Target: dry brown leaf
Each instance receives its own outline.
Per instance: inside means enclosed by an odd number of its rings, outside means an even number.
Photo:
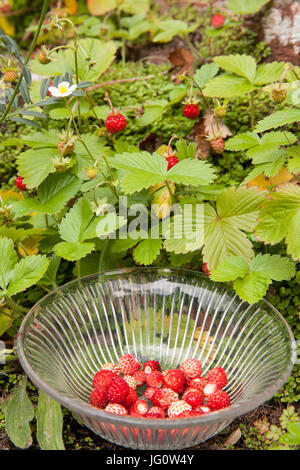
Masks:
[[[230,445],[234,445],[238,442],[242,435],[240,428],[236,428],[238,429],[234,430],[226,440],[224,443],[224,446]]]
[[[274,185],[277,187],[288,182],[292,182],[291,180],[295,177],[284,168],[282,168],[278,173],[276,176],[268,178],[263,175],[265,174],[262,174],[254,178],[247,183],[248,188],[252,187],[256,187],[261,191],[262,191],[266,190],[269,186]],[[296,179],[295,182],[296,184]]]
[[[38,235],[34,235],[34,236],[29,237],[21,242],[18,246],[18,250],[20,254],[24,257],[38,254],[38,250],[40,239],[41,241],[42,236]]]
[[[216,118],[213,111],[209,109],[207,109],[204,115],[204,127],[207,135],[212,136],[210,137],[218,136],[219,138],[220,134],[222,138],[225,139],[225,138],[233,135],[231,131],[229,129],[224,123],[221,118],[217,118],[218,122],[217,124],[216,119]]]
[[[18,192],[11,190],[4,190],[0,191],[0,199],[1,199],[3,203],[7,200],[14,200],[16,201],[25,199],[24,198],[24,196],[22,192]]]
[[[169,55],[169,61],[171,62],[172,66],[180,69],[176,72],[176,76],[181,75],[185,72],[187,72],[193,74],[193,58],[189,50],[180,48],[175,50]],[[179,83],[179,79],[175,78],[174,83]]]
[[[195,139],[197,146],[197,156],[201,159],[207,159],[210,151],[210,145],[208,141],[206,139],[207,135],[204,123],[204,118],[202,118],[195,124],[194,129]]]

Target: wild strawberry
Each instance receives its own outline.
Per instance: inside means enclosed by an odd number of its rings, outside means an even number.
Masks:
[[[198,406],[193,410],[196,412],[200,415],[200,414],[204,414],[208,413],[212,411],[208,406]]]
[[[105,408],[108,403],[107,392],[107,391],[106,387],[97,387],[99,388],[93,390],[90,394],[90,402],[94,407],[101,408]]]
[[[203,413],[196,412],[195,410],[186,410],[184,411],[177,416],[177,418],[197,417],[198,416]]]
[[[174,155],[175,156],[170,156],[166,158],[166,159],[168,163],[167,171],[168,170],[169,170],[179,162],[178,158]]]
[[[105,123],[105,126],[108,131],[112,133],[116,133],[122,131],[126,128],[127,124],[126,118],[121,113],[115,112],[113,112],[107,116]]]
[[[133,373],[133,377],[134,377],[138,386],[139,386],[143,385],[146,381],[146,375],[144,371],[142,370],[140,370]]]
[[[106,363],[102,366],[102,370],[108,370],[113,372],[114,373],[119,375],[120,373],[120,369],[118,365],[113,363]]]
[[[227,112],[227,104],[223,104],[225,105],[220,105],[215,108],[214,111],[215,116],[219,117],[220,118],[224,118],[226,116]]]
[[[13,68],[9,68],[5,70],[3,74],[3,81],[4,81],[8,83],[13,83],[17,80],[18,76],[18,75],[17,71]]]
[[[131,388],[130,388],[129,392],[123,404],[128,409],[130,409],[135,402],[137,401],[138,397],[138,396],[135,390]]]
[[[225,148],[225,142],[223,138],[221,137],[211,140],[210,141],[210,145],[213,151],[218,154],[222,154],[224,152]]]
[[[110,403],[106,406],[105,411],[107,412],[118,415],[122,415],[124,416],[128,414],[128,413],[125,407],[119,404],[114,403]]]
[[[151,400],[157,389],[154,387],[149,387],[144,391],[144,395],[146,399]]]
[[[63,142],[61,141],[57,143],[57,148],[60,153],[64,156],[66,156],[73,152],[75,146],[74,142],[70,141],[71,142]]]
[[[42,46],[41,50],[38,55],[38,60],[41,64],[45,65],[51,62],[51,58],[50,58],[48,49],[44,46]]]
[[[203,390],[205,386],[206,386],[208,382],[206,378],[204,377],[198,377],[188,380],[187,385],[189,388],[193,388],[197,389],[201,392],[203,393]]]
[[[272,91],[272,98],[274,102],[278,104],[283,102],[284,101],[285,101],[287,95],[287,91],[286,89],[278,88],[279,89],[274,88]]]
[[[185,375],[186,379],[190,379],[194,378],[199,377],[201,376],[202,368],[200,361],[196,359],[187,359],[181,363],[180,366],[180,370],[183,371],[184,375]]]
[[[118,376],[117,375],[111,371],[107,370],[100,370],[100,371],[96,373],[93,379],[93,387],[96,389],[100,387],[107,387],[114,378]]]
[[[135,390],[137,385],[135,378],[131,375],[124,375],[123,378],[125,381],[129,386],[131,388]]]
[[[221,367],[215,367],[208,372],[207,376],[206,376],[209,383],[211,383],[216,384],[218,388],[224,388],[227,384],[227,376],[225,370]]]
[[[23,182],[23,177],[19,176],[17,176],[16,179],[16,184],[17,188],[23,191],[23,190],[27,190],[27,188],[25,184]]]
[[[116,376],[110,383],[107,388],[108,399],[110,403],[116,403],[120,404],[124,402],[125,401],[130,390],[129,386],[124,379],[118,376]]]
[[[150,418],[155,419],[165,418],[165,414],[164,410],[160,407],[156,406],[152,406],[154,407],[150,408],[146,416],[146,418]]]
[[[94,167],[87,169],[87,175],[89,179],[94,179],[99,173],[99,169],[98,169]]]
[[[194,408],[198,406],[203,404],[203,396],[202,392],[199,391],[201,390],[191,388],[187,388],[183,394],[181,398]]]
[[[195,119],[199,116],[200,112],[198,104],[185,104],[183,111],[184,116],[190,119]]]
[[[133,405],[130,410],[130,415],[132,415],[137,416],[135,415],[141,416],[145,416],[148,412],[149,408],[148,403],[144,400],[138,399]]]
[[[225,21],[225,17],[223,15],[219,14],[215,14],[212,18],[211,21],[211,25],[212,25],[214,29],[218,29],[222,27],[223,26]]]
[[[53,95],[51,93],[48,88],[47,96],[50,97]],[[50,80],[49,87],[52,87],[53,86],[53,82],[51,81]]]
[[[152,397],[152,401],[155,406],[159,406],[165,410],[167,410],[171,404],[179,399],[178,395],[175,391],[170,388],[159,388],[161,389],[157,389]]]
[[[207,263],[204,263],[203,261],[202,266],[202,271],[208,276],[212,275],[211,274],[209,270],[208,271],[208,267]]]
[[[204,387],[203,392],[204,396],[207,397],[214,393],[218,388],[216,384],[210,383],[209,383]]]
[[[214,393],[209,396],[207,400],[207,404],[211,409],[216,410],[222,409],[228,407],[230,404],[230,398],[228,394],[225,391],[221,390],[216,390]]]
[[[153,371],[149,374],[146,374],[146,381],[148,386],[158,388],[162,386],[164,382],[164,378],[161,372],[159,371]]]
[[[161,371],[161,367],[158,361],[152,360],[145,362],[143,367],[143,371],[147,374],[151,373],[153,371]]]
[[[185,376],[182,370],[174,369],[173,370],[169,370],[165,376],[164,377],[164,386],[171,389],[177,393],[181,393],[183,391],[185,383]]]
[[[193,408],[190,405],[183,400],[179,400],[177,401],[172,403],[169,407],[167,412],[169,418],[174,418],[176,417],[185,411],[189,411]]]
[[[121,356],[119,360],[118,365],[122,374],[132,374],[138,370],[140,369],[140,365],[137,360],[133,354],[126,354],[122,356]]]

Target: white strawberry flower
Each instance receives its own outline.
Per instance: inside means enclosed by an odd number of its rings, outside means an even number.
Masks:
[[[63,80],[57,87],[51,86],[48,89],[48,90],[51,94],[51,96],[56,97],[65,97],[71,95],[73,92],[77,87],[77,85],[76,84],[70,85],[71,84]]]

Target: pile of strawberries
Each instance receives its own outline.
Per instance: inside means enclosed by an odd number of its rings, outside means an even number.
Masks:
[[[187,359],[181,363],[179,369],[162,370],[158,361],[151,360],[144,363],[143,368],[136,358],[131,353],[120,357],[118,364],[108,363],[103,365],[102,369],[96,373],[93,379],[93,389],[90,395],[90,404],[109,413],[121,415],[128,415],[136,417],[153,418],[181,418],[198,416],[230,406],[230,397],[223,389],[227,383],[227,377],[223,367],[216,367],[210,370],[205,377],[201,375],[202,369],[200,361],[196,359]],[[139,397],[136,390],[139,386],[139,392]]]

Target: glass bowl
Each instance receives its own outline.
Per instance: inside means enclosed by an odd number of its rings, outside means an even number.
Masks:
[[[252,305],[242,301],[228,286],[213,282],[205,275],[192,271],[177,269],[151,268],[132,268],[93,275],[69,283],[53,291],[38,302],[26,316],[20,328],[17,344],[19,359],[26,373],[35,385],[62,405],[72,411],[80,421],[101,437],[122,446],[139,449],[181,449],[195,445],[212,437],[232,422],[234,418],[248,412],[272,397],[290,375],[296,356],[296,344],[290,329],[278,311],[265,301]],[[158,360],[164,369],[177,368],[185,358],[197,358],[202,362],[204,375],[211,367],[221,366],[227,371],[228,383],[225,389],[231,397],[232,406],[194,418],[168,419],[148,419],[114,415],[93,407],[88,403],[94,374],[107,362],[117,362],[119,357],[127,353],[132,353],[142,362],[152,359]]]

